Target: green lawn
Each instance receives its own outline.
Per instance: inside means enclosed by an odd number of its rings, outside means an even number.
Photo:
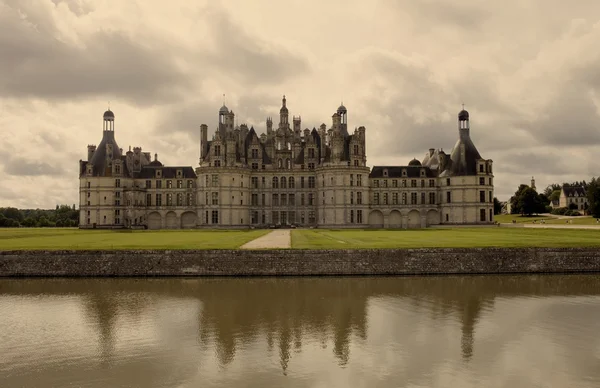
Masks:
[[[549,229],[527,228],[490,227],[485,228],[426,229],[422,230],[328,230],[316,229],[292,231],[292,247],[296,249],[317,249],[321,248],[338,249],[398,248],[457,247],[600,247],[600,230],[572,229]]]
[[[494,221],[501,223],[512,223],[513,219],[517,223],[531,223],[535,220],[537,223],[541,220],[555,220],[555,217],[551,216],[523,216],[516,214],[504,214],[500,215],[494,215]]]
[[[589,216],[580,216],[576,217],[568,218],[571,224],[576,225],[600,225],[596,220],[596,218]],[[553,219],[549,220],[544,221],[549,224],[566,224],[567,219]]]
[[[118,231],[96,230],[81,230],[73,228],[23,228],[19,229],[7,228],[0,228],[0,250],[22,250],[26,249],[39,250],[43,249],[52,250],[72,249],[83,250],[124,249],[234,249],[269,232],[269,230],[225,231],[184,230],[164,231]]]

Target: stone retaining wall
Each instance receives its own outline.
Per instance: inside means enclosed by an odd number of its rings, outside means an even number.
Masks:
[[[443,249],[383,249],[347,250],[190,250],[152,251],[148,250],[110,251],[0,251],[0,277],[19,276],[225,276],[314,275],[392,275],[536,273],[600,272],[600,248],[476,248],[468,249],[447,248]]]

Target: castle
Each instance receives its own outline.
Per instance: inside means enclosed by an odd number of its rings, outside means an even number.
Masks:
[[[136,146],[124,153],[115,140],[115,114],[109,109],[103,115],[103,136],[99,146],[89,145],[87,161],[80,160],[80,228],[140,228],[159,229],[198,228],[259,228],[278,226],[354,228],[422,228],[433,225],[493,224],[493,184],[492,161],[481,157],[470,136],[469,113],[463,109],[458,115],[458,140],[449,155],[441,149],[430,148],[421,161],[414,159],[405,166],[374,166],[371,170],[366,163],[366,129],[362,126],[348,132],[348,112],[343,103],[333,115],[330,128],[323,124],[318,128],[301,130],[301,117],[292,116],[291,124],[285,95],[282,100],[278,124],[274,127],[272,118],[266,118],[266,133],[259,134],[245,124],[234,126],[235,114],[223,104],[218,113],[218,127],[209,141],[207,124],[200,125],[200,164],[195,170],[190,166],[164,166],[156,157]]]

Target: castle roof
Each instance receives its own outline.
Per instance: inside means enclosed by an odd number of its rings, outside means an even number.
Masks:
[[[421,174],[421,170],[425,170],[426,174],[425,177],[430,178],[437,176],[437,172],[429,168],[420,166],[374,166],[369,174],[369,178],[422,178]],[[385,170],[387,170],[387,176],[383,175]],[[406,171],[406,175],[402,175],[402,171]]]

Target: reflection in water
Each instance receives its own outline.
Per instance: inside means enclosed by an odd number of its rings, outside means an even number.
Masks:
[[[592,386],[600,385],[600,341],[596,339],[600,320],[600,279],[594,275],[555,275],[551,276],[284,278],[139,279],[20,279],[0,280],[0,355],[0,381],[2,386],[125,385],[156,387],[179,386],[392,386],[402,385],[437,386],[479,386],[489,384],[514,387],[558,384]]]

